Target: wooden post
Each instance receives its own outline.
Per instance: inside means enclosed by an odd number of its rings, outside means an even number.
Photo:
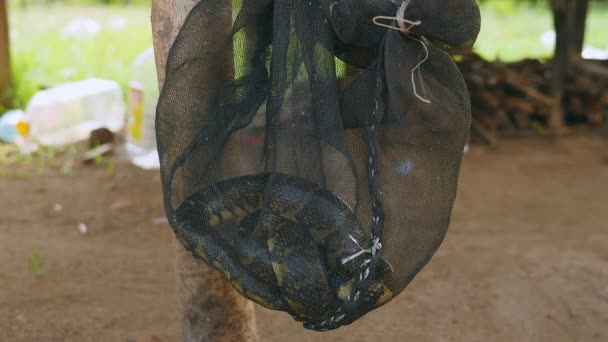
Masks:
[[[176,240],[176,268],[178,299],[180,310],[182,330],[184,341],[200,341],[223,342],[232,341],[257,342],[254,307],[252,303],[237,293],[222,274],[211,267],[194,259]],[[197,4],[200,0],[152,0],[152,23],[155,53],[160,87],[163,83],[168,50],[176,36],[190,10]],[[231,0],[226,0],[226,24],[222,28],[225,35],[230,31],[231,21]]]
[[[553,102],[549,119],[549,126],[555,135],[564,132],[564,115],[562,105],[564,82],[566,76],[570,53],[569,42],[570,44],[569,33],[571,30],[571,19],[569,19],[574,17],[572,12],[574,1],[566,0],[551,0],[556,35],[555,48],[552,70],[552,98]]]
[[[4,0],[0,0],[0,105],[7,107],[11,105],[10,93],[11,81],[11,71],[9,47],[9,42],[8,19],[6,1]]]
[[[563,105],[563,89],[566,78],[573,69],[572,67],[580,63],[584,40],[585,33],[586,19],[588,14],[589,0],[551,0],[556,36],[556,40],[552,71],[552,97],[553,103],[549,120],[549,125],[553,132],[558,134],[565,131]]]
[[[571,52],[574,58],[580,59],[584,44],[584,42],[586,25],[588,13],[589,4],[589,0],[576,0],[575,3],[574,20],[572,30],[570,48],[571,46]]]

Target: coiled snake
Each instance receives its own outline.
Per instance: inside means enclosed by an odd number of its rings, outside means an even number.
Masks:
[[[236,290],[246,297],[267,308],[286,311],[308,328],[319,330],[333,329],[350,322],[391,299],[393,295],[386,282],[392,271],[391,266],[372,249],[365,249],[360,246],[371,246],[373,242],[347,204],[333,193],[299,177],[276,173],[261,173],[234,178],[211,185],[191,195],[176,208],[173,217],[176,236],[195,257],[202,259],[224,273]]]

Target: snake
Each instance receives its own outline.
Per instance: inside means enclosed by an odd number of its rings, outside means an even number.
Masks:
[[[281,173],[263,172],[228,179],[206,186],[190,195],[178,205],[173,214],[173,228],[178,239],[195,258],[200,259],[222,272],[236,290],[245,297],[269,309],[285,311],[307,328],[321,331],[333,329],[352,322],[359,317],[394,298],[389,283],[393,268],[387,260],[362,247],[373,245],[372,237],[363,229],[357,217],[345,202],[334,193],[312,182],[296,176]]]

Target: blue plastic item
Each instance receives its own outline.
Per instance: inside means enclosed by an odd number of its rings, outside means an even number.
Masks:
[[[7,143],[13,143],[15,140],[18,134],[16,127],[17,123],[24,118],[24,112],[20,110],[10,110],[0,117],[0,140]]]

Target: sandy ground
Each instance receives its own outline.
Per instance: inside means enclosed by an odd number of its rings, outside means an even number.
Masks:
[[[444,243],[430,263],[398,298],[352,325],[330,333],[318,333],[305,330],[283,313],[258,309],[258,328],[263,341],[608,341],[608,141],[590,137],[578,137],[554,143],[536,140],[504,141],[498,150],[474,149],[466,156],[451,227]],[[163,216],[159,180],[156,174],[119,163],[112,176],[105,167],[77,166],[72,177],[62,176],[56,171],[0,177],[0,341],[180,341],[174,285],[172,233],[166,224],[154,220]],[[87,224],[87,235],[79,232],[78,223]]]

